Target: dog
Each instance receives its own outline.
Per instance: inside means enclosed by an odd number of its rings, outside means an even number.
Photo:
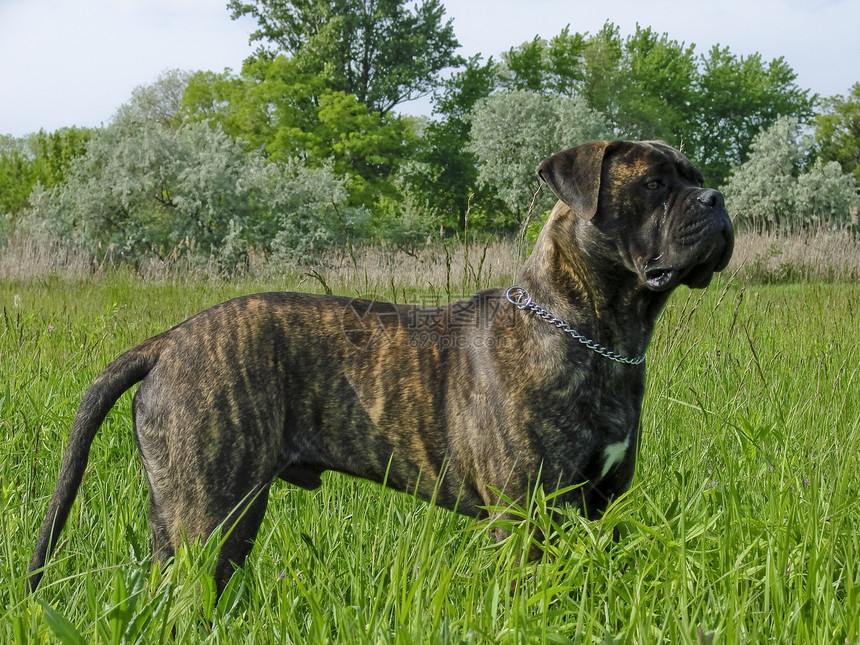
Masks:
[[[149,485],[149,518],[155,560],[166,563],[184,540],[206,537],[221,525],[231,528],[219,554],[215,575],[218,592],[245,561],[264,515],[271,484],[277,478],[308,490],[321,486],[321,472],[333,470],[381,483],[467,515],[484,518],[502,494],[519,501],[537,484],[556,490],[577,484],[561,498],[594,518],[629,487],[633,473],[645,379],[644,355],[659,313],[677,285],[703,289],[730,260],[735,235],[720,192],[703,188],[702,176],[685,156],[662,142],[599,141],[552,155],[537,171],[558,199],[513,287],[487,290],[442,307],[420,307],[300,293],[266,293],[237,298],[211,308],[121,354],[97,377],[84,396],[73,425],[56,486],[37,539],[28,577],[29,591],[35,591],[80,486],[93,437],[119,395],[140,381],[133,403],[133,426]]]

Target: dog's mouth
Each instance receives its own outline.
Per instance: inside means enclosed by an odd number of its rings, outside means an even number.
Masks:
[[[726,267],[731,256],[733,244],[731,238],[727,238],[723,243],[713,246],[710,253],[687,265],[673,266],[669,264],[661,265],[660,261],[662,255],[647,263],[642,272],[642,278],[648,289],[657,292],[666,291],[672,289],[680,284],[684,284],[692,288],[705,288],[710,282],[714,273],[720,271]]]
[[[662,291],[672,287],[675,283],[679,272],[675,269],[671,268],[655,268],[653,269],[646,269],[645,274],[645,283],[652,291]]]
[[[713,215],[694,219],[679,228],[670,250],[648,260],[640,270],[641,279],[647,288],[656,292],[668,291],[681,284],[694,288],[704,288],[709,284],[715,272],[719,272],[727,266],[732,254],[734,243],[733,228],[724,208]]]

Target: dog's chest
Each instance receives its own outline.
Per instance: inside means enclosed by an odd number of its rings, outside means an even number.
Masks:
[[[643,392],[640,375],[630,370],[585,379],[558,401],[558,416],[552,415],[545,419],[546,435],[555,439],[546,457],[571,478],[594,483],[608,478],[613,480],[621,471],[626,472],[635,454]]]
[[[624,461],[631,447],[633,432],[629,432],[624,440],[608,444],[603,449],[602,454],[598,455],[598,459],[602,459],[603,466],[600,472],[600,479],[602,479],[618,464]]]
[[[613,414],[599,419],[590,429],[580,426],[583,436],[587,437],[582,454],[583,462],[578,465],[578,470],[592,483],[615,477],[618,472],[626,470],[626,466],[635,456],[636,444],[638,435],[639,411],[631,402],[625,409],[613,408]]]

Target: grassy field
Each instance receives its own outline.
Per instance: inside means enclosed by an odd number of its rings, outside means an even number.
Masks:
[[[126,273],[109,273],[98,277],[0,281],[0,503],[0,643],[321,642],[364,643],[859,643],[860,634],[860,286],[853,284],[753,285],[722,277],[705,292],[678,291],[663,315],[648,355],[649,376],[637,470],[632,490],[595,524],[566,511],[562,525],[549,526],[544,509],[554,501],[539,490],[521,512],[550,534],[541,563],[518,566],[530,538],[518,523],[510,540],[496,546],[488,537],[489,526],[344,475],[326,474],[322,489],[309,493],[284,484],[274,486],[267,516],[246,570],[236,575],[216,607],[211,576],[215,542],[186,549],[166,571],[149,569],[145,482],[131,431],[129,394],[123,397],[95,440],[82,490],[39,591],[31,599],[23,594],[24,576],[77,404],[91,379],[120,351],[205,307],[240,293],[276,289],[322,289],[321,281],[286,277],[274,282],[145,282]],[[447,291],[443,285],[380,283],[369,288],[378,297],[414,300]],[[489,270],[468,280],[504,284],[510,277]],[[612,528],[620,529],[621,542],[612,545]]]

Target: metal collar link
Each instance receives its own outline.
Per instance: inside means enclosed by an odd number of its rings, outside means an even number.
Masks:
[[[520,309],[528,309],[552,325],[567,333],[579,342],[595,352],[613,361],[625,364],[638,365],[644,362],[646,356],[627,357],[609,349],[583,336],[577,332],[566,322],[557,318],[545,309],[534,303],[529,293],[523,288],[515,285],[508,288],[505,295],[508,301]]]

